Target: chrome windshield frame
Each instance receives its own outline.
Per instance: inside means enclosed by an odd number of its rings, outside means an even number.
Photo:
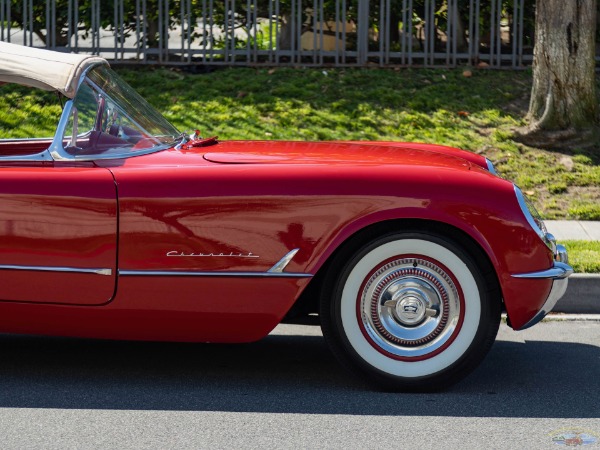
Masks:
[[[65,103],[56,131],[51,144],[48,149],[38,155],[31,156],[40,156],[44,158],[35,160],[50,161],[81,161],[114,160],[124,159],[158,152],[178,145],[182,142],[175,141],[171,144],[166,144],[150,148],[142,149],[135,151],[129,151],[122,153],[113,153],[105,155],[100,154],[88,155],[73,155],[66,151],[63,144],[65,138],[65,134],[74,105],[74,98]],[[90,70],[104,64],[96,64],[88,68],[81,76],[77,84],[77,91],[78,93]],[[97,85],[90,80],[90,81],[96,88],[101,90]],[[23,159],[18,160],[23,162]]]
[[[65,103],[54,135],[48,148],[38,153],[25,155],[5,156],[0,157],[0,163],[5,162],[43,162],[66,161],[81,161],[114,160],[124,159],[158,152],[170,148],[178,148],[188,140],[184,133],[174,138],[172,143],[167,143],[149,148],[141,149],[133,151],[130,148],[127,152],[119,153],[83,155],[74,155],[66,151],[64,145],[65,135],[74,106],[74,99],[69,99]],[[76,96],[87,77],[89,72],[97,67],[106,65],[103,63],[98,63],[87,68],[81,75],[77,83],[76,92]],[[97,85],[90,80],[90,81],[98,90],[103,91]],[[39,139],[33,138],[31,139],[19,139],[21,140],[34,141]],[[49,138],[40,138],[45,140]]]

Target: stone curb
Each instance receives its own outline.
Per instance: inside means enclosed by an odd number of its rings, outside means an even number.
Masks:
[[[564,296],[558,301],[557,305],[553,308],[553,312],[558,312],[572,314],[600,314],[600,274],[573,274],[569,279],[568,287]]]

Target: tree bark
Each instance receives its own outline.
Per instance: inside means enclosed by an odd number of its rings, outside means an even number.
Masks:
[[[550,141],[559,141],[582,136],[581,130],[597,130],[599,123],[599,110],[597,102],[595,80],[595,58],[596,0],[537,0],[536,11],[536,23],[532,90],[528,115],[529,126],[525,131],[524,135],[540,137],[544,136]],[[593,131],[590,136],[597,134]]]
[[[281,17],[279,32],[278,50],[291,50],[292,36],[292,30],[291,23],[294,19],[290,13],[284,13]]]

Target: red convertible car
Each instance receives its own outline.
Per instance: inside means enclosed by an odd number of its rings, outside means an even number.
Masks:
[[[394,142],[319,142],[225,141],[182,134],[120,79],[100,57],[52,52],[0,43],[0,80],[58,92],[65,102],[53,139],[0,139],[0,331],[95,338],[199,342],[251,342],[266,336],[279,322],[319,321],[331,350],[348,369],[383,388],[397,390],[438,390],[464,377],[482,360],[494,341],[504,309],[510,326],[519,331],[540,321],[564,293],[571,272],[565,248],[556,243],[519,187],[497,175],[491,162],[479,155],[445,146]]]

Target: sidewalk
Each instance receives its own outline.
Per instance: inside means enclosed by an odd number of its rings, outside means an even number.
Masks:
[[[576,273],[569,278],[568,290],[553,309],[554,312],[560,312],[572,314],[600,314],[600,274],[578,274]],[[544,221],[549,232],[554,235],[558,242],[566,240],[600,240],[600,221],[576,221],[558,220],[556,221]]]
[[[554,235],[558,242],[566,240],[600,240],[600,221],[580,221],[558,220],[552,221],[548,220],[544,222],[549,232]]]

